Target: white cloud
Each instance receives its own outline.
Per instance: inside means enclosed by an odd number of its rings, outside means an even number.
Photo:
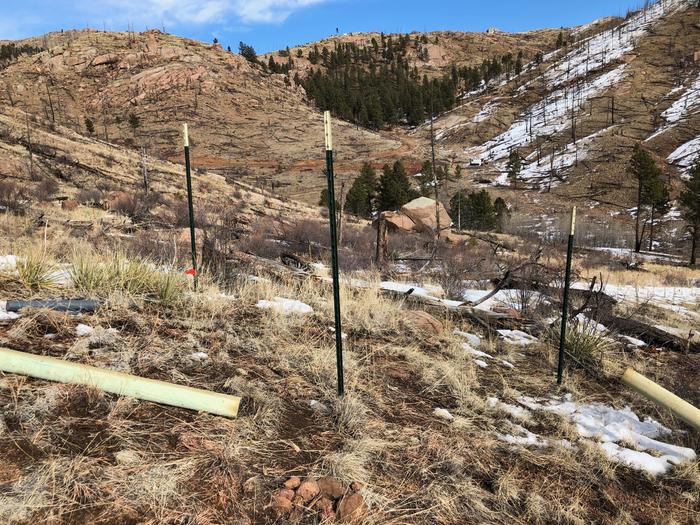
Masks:
[[[230,22],[236,19],[246,24],[263,23],[280,23],[284,21],[294,12],[309,6],[325,2],[329,0],[189,0],[185,2],[181,0],[105,0],[109,8],[110,18],[150,23],[189,24],[203,24],[215,22]],[[102,3],[97,0],[96,4]]]
[[[284,21],[291,13],[312,5],[321,3],[327,0],[236,0],[234,3],[234,10],[243,22],[252,23],[279,23]]]
[[[153,23],[166,22],[203,24],[220,20],[230,9],[230,2],[225,0],[190,0],[186,2],[174,0],[107,0],[110,17],[114,19],[127,19],[131,21],[139,21]]]

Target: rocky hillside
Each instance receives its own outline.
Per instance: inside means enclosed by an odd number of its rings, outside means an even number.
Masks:
[[[306,102],[302,88],[285,83],[283,75],[268,75],[236,54],[223,51],[221,47],[176,37],[152,30],[144,33],[107,33],[91,31],[74,31],[46,36],[28,41],[48,48],[41,53],[22,56],[3,70],[3,87],[0,91],[0,105],[22,109],[81,134],[139,149],[144,146],[152,156],[178,161],[181,147],[180,122],[189,121],[193,145],[194,162],[198,167],[226,169],[240,177],[264,185],[274,175],[284,184],[284,174],[297,175],[314,167],[313,178],[322,180],[320,169],[323,163],[323,134],[321,114]],[[335,142],[342,158],[377,156],[401,148],[400,141],[338,122]]]
[[[529,64],[521,74],[509,80],[494,82],[481,92],[464,95],[459,107],[440,116],[435,125],[439,156],[448,162],[471,166],[463,180],[453,186],[487,187],[534,215],[565,210],[574,202],[587,209],[586,213],[608,223],[613,218],[631,218],[628,209],[635,206],[634,183],[627,172],[627,164],[634,145],[641,142],[650,150],[668,177],[674,197],[685,171],[700,150],[700,53],[700,12],[695,3],[684,0],[663,0],[631,15],[624,21],[607,20],[573,31],[575,43],[545,56],[541,64]],[[524,157],[523,168],[518,189],[507,179],[506,166],[509,155],[514,150]],[[424,145],[422,156],[426,158],[430,126],[426,124],[409,133]]]
[[[539,52],[544,52],[554,47],[560,30],[547,29],[518,33],[508,33],[493,29],[483,32],[437,31],[433,32],[401,34],[386,34],[383,38],[397,42],[402,38],[408,37],[407,56],[412,66],[417,67],[420,74],[432,76],[445,73],[454,65],[458,67],[469,67],[478,66],[485,60],[511,53],[522,51],[525,57],[533,58]],[[330,51],[340,44],[353,44],[360,48],[372,48],[373,42],[382,43],[382,34],[378,32],[362,32],[337,35],[315,42],[288,48],[294,64],[291,74],[298,72],[302,77],[313,67],[323,67],[321,63],[312,64],[308,56],[315,49],[321,53],[325,47]],[[265,54],[262,58],[266,63],[271,56],[276,63],[283,64],[288,61],[287,49]]]
[[[448,164],[468,168],[473,159],[482,165],[464,170],[461,180],[448,183],[442,194],[446,201],[457,189],[486,187],[509,202],[515,212],[538,217],[552,211],[563,211],[576,201],[600,221],[629,221],[635,190],[625,168],[633,146],[642,140],[667,172],[675,197],[682,174],[700,149],[700,97],[698,91],[700,11],[690,0],[663,0],[623,19],[607,18],[561,32],[568,45],[553,52],[560,30],[545,30],[519,34],[441,32],[409,35],[406,57],[422,73],[435,76],[447,73],[452,66],[473,67],[507,53],[523,52],[523,72],[497,77],[481,89],[460,95],[458,107],[439,116],[435,122],[438,157]],[[179,122],[190,122],[195,165],[271,189],[275,194],[315,204],[324,185],[321,116],[302,88],[287,78],[309,71],[309,52],[342,43],[372,46],[372,38],[381,42],[381,34],[365,33],[343,35],[289,49],[271,56],[280,64],[291,58],[295,69],[289,75],[269,74],[261,67],[218,47],[153,31],[139,34],[74,31],[51,34],[21,42],[47,49],[41,53],[23,56],[4,67],[0,105],[22,109],[83,135],[146,151],[152,156],[180,162]],[[374,132],[336,120],[337,177],[350,183],[365,160],[378,166],[402,157],[414,174],[429,156],[429,123],[413,128],[400,127]],[[518,189],[512,188],[505,174],[506,158],[514,148],[526,159]]]

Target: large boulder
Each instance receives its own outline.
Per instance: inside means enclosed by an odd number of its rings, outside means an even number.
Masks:
[[[416,229],[414,222],[406,215],[400,212],[384,211],[381,216],[391,228],[398,230],[410,232],[411,231],[415,231]]]
[[[420,197],[406,204],[401,208],[401,212],[410,218],[413,222],[417,230],[426,233],[433,233],[437,230],[436,209],[436,201],[426,197]],[[441,230],[450,228],[452,224],[452,220],[444,206],[439,202],[438,207],[439,222]]]

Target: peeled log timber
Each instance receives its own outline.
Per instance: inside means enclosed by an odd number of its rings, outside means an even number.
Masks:
[[[10,373],[19,374],[51,381],[89,386],[116,394],[197,411],[201,411],[232,418],[237,417],[240,401],[239,397],[193,388],[94,367],[44,356],[35,355],[4,348],[0,348],[0,370]]]

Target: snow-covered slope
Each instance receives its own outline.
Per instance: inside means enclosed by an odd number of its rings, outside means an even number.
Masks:
[[[531,143],[539,136],[547,136],[564,131],[571,127],[571,120],[588,100],[600,94],[623,79],[626,65],[622,64],[616,68],[600,75],[593,79],[585,81],[577,86],[561,88],[553,92],[541,101],[528,108],[508,130],[481,146],[469,149],[467,153],[472,157],[478,157],[484,160],[499,160],[507,157],[513,149],[520,148]]]
[[[545,75],[545,79],[549,85],[554,88],[604,67],[609,64],[621,59],[624,55],[633,51],[638,40],[648,32],[661,17],[668,15],[685,7],[689,4],[691,0],[661,0],[643,9],[615,28],[600,33],[579,43],[577,47],[548,69]]]
[[[698,136],[693,139],[683,144],[668,156],[667,161],[679,167],[684,172],[688,170],[693,163],[700,157],[700,136]]]

